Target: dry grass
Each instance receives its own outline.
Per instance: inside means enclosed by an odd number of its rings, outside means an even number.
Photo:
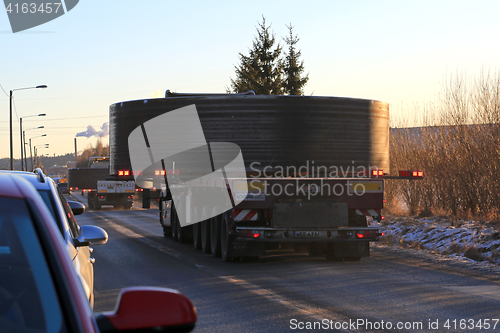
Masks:
[[[464,253],[464,256],[475,261],[483,261],[485,258],[478,250],[475,246],[469,246]]]
[[[425,108],[422,122],[423,126],[417,136],[403,130],[391,133],[391,169],[394,173],[400,170],[423,170],[426,178],[420,181],[396,180],[387,180],[385,188],[386,208],[390,213],[426,216],[432,215],[449,216],[465,219],[484,217],[499,221],[500,193],[500,178],[498,172],[500,165],[500,73],[493,75],[483,73],[477,79],[467,81],[464,75],[452,77],[441,95],[441,103]]]

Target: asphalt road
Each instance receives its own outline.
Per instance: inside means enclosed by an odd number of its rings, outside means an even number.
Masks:
[[[500,273],[493,271],[464,268],[458,265],[379,247],[372,248],[372,256],[357,262],[327,262],[322,258],[278,250],[254,263],[225,263],[220,259],[193,249],[192,244],[180,244],[163,237],[156,209],[115,210],[105,207],[99,211],[88,211],[76,218],[80,224],[93,224],[103,227],[109,234],[108,244],[94,247],[95,267],[95,312],[113,310],[120,289],[128,286],[143,285],[173,288],[187,295],[197,307],[198,320],[195,332],[293,332],[297,331],[382,332],[500,332]],[[81,196],[73,195],[78,199],[84,201]]]

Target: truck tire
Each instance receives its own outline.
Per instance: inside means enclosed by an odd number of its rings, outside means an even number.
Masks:
[[[210,228],[210,235],[211,251],[213,256],[216,257],[221,257],[221,241],[220,237],[221,235],[221,215],[217,215],[219,216],[214,217],[211,219]]]
[[[201,222],[200,232],[201,234],[201,240],[202,252],[205,253],[211,253],[210,235],[210,231],[211,219],[208,219]]]
[[[97,195],[94,195],[93,198],[94,206],[94,210],[100,210],[102,206],[99,202],[98,199]]]
[[[172,227],[170,226],[162,226],[163,232],[164,237],[169,238],[173,237],[172,236]]]
[[[222,214],[221,221],[221,228],[220,226],[221,234],[220,238],[221,246],[221,255],[223,262],[227,262],[231,261],[237,257],[231,257],[231,252],[233,240],[230,236],[229,233],[230,230],[228,225],[230,220],[229,218],[229,214],[227,212]]]
[[[201,232],[201,223],[203,222],[197,222],[199,223],[194,223],[192,227],[193,229],[193,246],[195,250],[200,250],[202,249]]]
[[[177,241],[177,215],[176,210],[174,206],[172,206],[171,215],[171,223],[172,239],[176,241]]]
[[[189,226],[183,227],[181,227],[180,223],[178,218],[176,219],[177,239],[179,243],[187,243],[189,239],[188,234],[190,228]]]

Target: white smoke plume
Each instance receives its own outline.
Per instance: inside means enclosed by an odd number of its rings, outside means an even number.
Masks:
[[[89,125],[87,126],[87,130],[76,134],[76,137],[85,137],[89,138],[93,136],[100,137],[105,137],[109,135],[109,122],[104,122],[100,129],[101,130],[96,130],[93,126]]]

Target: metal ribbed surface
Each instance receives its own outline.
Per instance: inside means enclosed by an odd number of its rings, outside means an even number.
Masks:
[[[242,96],[220,95],[222,96],[184,97],[174,97],[117,103],[110,106],[110,168],[111,174],[131,168],[128,152],[128,137],[131,131],[146,121],[167,112],[195,103],[207,142],[230,142],[238,144],[242,151],[246,166],[249,167],[254,161],[253,168],[270,166],[275,167],[298,167],[309,165],[309,170],[313,167],[326,167],[330,170],[355,166],[374,166],[389,172],[389,121],[388,104],[379,101],[331,97],[287,96]]]

